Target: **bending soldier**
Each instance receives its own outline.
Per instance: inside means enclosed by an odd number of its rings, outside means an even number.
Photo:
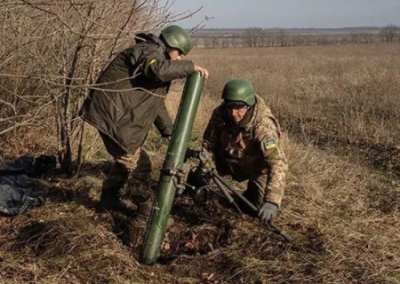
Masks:
[[[101,198],[97,206],[98,210],[125,210],[119,198],[120,189],[127,186],[127,195],[137,206],[138,215],[143,221],[147,220],[150,214],[152,203],[152,193],[150,187],[151,164],[148,156],[141,147],[145,141],[150,128],[154,124],[163,137],[170,137],[172,133],[172,124],[165,105],[165,98],[169,90],[172,80],[186,77],[196,71],[201,73],[202,77],[208,78],[208,71],[188,60],[180,60],[182,55],[187,55],[192,48],[192,43],[186,31],[178,26],[169,26],[161,31],[159,37],[152,34],[137,34],[135,38],[136,44],[118,54],[99,77],[96,84],[85,101],[81,110],[81,115],[84,120],[98,129],[108,153],[113,156],[115,163],[103,184]]]
[[[276,214],[280,206],[284,190],[287,167],[287,161],[280,142],[280,127],[276,119],[261,97],[255,94],[254,88],[251,82],[245,79],[232,79],[225,84],[222,95],[223,102],[214,110],[203,137],[203,151],[208,151],[219,175],[231,175],[233,180],[241,182],[248,180],[247,188],[243,195],[253,203],[258,209],[258,216],[266,223]]]

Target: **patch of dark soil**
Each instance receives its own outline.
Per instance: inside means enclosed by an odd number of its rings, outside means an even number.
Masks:
[[[46,180],[42,180],[41,183],[42,187],[47,187],[47,198],[50,202],[55,203],[73,203],[77,204],[82,205],[88,208],[94,208],[96,204],[94,200],[90,196],[90,187],[82,187],[78,188],[74,187],[77,181],[73,179],[72,180],[65,176],[54,176]]]
[[[77,174],[77,178],[92,176],[93,177],[98,177],[102,175],[104,175],[110,172],[113,164],[114,162],[111,160],[108,161],[98,162],[93,163],[89,162],[85,162],[80,168]]]
[[[209,196],[211,197],[204,200],[206,201],[199,202],[194,199],[183,196],[177,198],[172,209],[171,214],[177,217],[181,221],[189,225],[200,225],[209,222],[215,215],[219,213],[218,206],[218,201],[214,197],[216,196]]]
[[[310,254],[322,254],[326,253],[326,250],[324,242],[324,236],[318,229],[311,227],[306,227],[299,223],[293,224],[287,224],[291,231],[296,233],[296,240],[293,244],[292,249],[299,252]]]
[[[173,215],[176,220],[174,225],[168,230],[167,235],[168,246],[161,250],[160,263],[167,264],[175,260],[178,256],[183,255],[194,256],[205,255],[217,249],[231,244],[233,233],[235,226],[233,225],[232,218],[230,211],[220,205],[218,200],[214,199],[201,204],[195,202],[191,199],[182,197],[177,199],[174,206]]]
[[[400,212],[400,182],[398,186],[396,186],[393,184],[387,185],[388,181],[382,180],[378,187],[374,187],[368,188],[369,192],[368,195],[370,202],[370,207],[380,211],[386,214],[391,214],[396,212]],[[395,180],[390,182],[395,183]]]
[[[234,227],[228,222],[221,221],[220,223],[206,224],[189,228],[185,227],[179,227],[171,228],[168,233],[168,243],[169,241],[168,249],[161,250],[161,255],[159,261],[163,264],[167,264],[174,260],[178,256],[183,254],[188,255],[205,255],[219,248],[227,246],[231,243],[231,238]]]
[[[37,256],[42,254],[42,252],[46,249],[47,245],[42,245],[50,240],[53,236],[49,235],[44,235],[44,238],[41,234],[46,228],[46,224],[42,222],[31,222],[21,228],[20,229],[17,236],[16,235],[16,240],[14,248],[16,250],[22,250],[28,248]]]

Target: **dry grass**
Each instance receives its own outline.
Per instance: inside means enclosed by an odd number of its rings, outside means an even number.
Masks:
[[[256,49],[200,50],[192,58],[210,69],[211,77],[208,83],[207,94],[217,98],[225,81],[237,77],[245,77],[253,81],[257,90],[267,101],[285,129],[298,140],[304,143],[318,145],[324,149],[335,148],[337,154],[350,154],[356,151],[354,158],[375,161],[372,165],[387,169],[395,168],[399,171],[400,122],[400,64],[397,58],[400,52],[400,45],[367,45],[357,46],[279,48]]]
[[[137,263],[138,250],[127,245],[129,220],[121,216],[96,214],[93,207],[109,164],[103,163],[95,168],[84,168],[81,177],[70,180],[63,177],[51,177],[41,180],[49,192],[48,204],[25,215],[10,219],[0,219],[0,283],[375,283],[400,284],[400,184],[399,175],[400,63],[396,59],[400,52],[400,45],[358,46],[329,47],[205,50],[196,50],[192,56],[196,62],[209,68],[211,72],[197,116],[191,142],[191,147],[199,147],[201,134],[214,107],[218,104],[220,91],[225,81],[235,77],[246,77],[254,81],[257,91],[264,96],[284,127],[287,138],[285,147],[290,164],[286,195],[276,223],[297,239],[290,246],[250,217],[242,218],[211,192],[207,203],[198,203],[186,198],[178,198],[174,208],[176,223],[168,232],[170,247],[162,251],[161,260],[163,265],[145,267]],[[17,148],[3,147],[2,152],[10,157],[20,154],[21,146],[39,153],[51,148],[50,140],[40,146],[41,139],[28,132]],[[157,132],[151,132],[145,146],[155,165],[154,178],[163,159],[167,144],[159,140]],[[88,133],[86,146],[91,149],[87,159],[94,163],[109,158],[92,128]],[[177,84],[168,100],[168,107],[172,114],[176,111],[182,86]]]

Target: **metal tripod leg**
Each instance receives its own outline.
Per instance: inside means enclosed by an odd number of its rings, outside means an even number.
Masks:
[[[214,180],[218,180],[221,183],[242,200],[245,204],[249,206],[253,211],[258,212],[258,211],[257,207],[253,205],[250,201],[241,194],[234,189],[225,179],[217,174],[218,173],[212,172]]]
[[[233,205],[238,212],[242,215],[243,215],[243,213],[239,207],[238,205],[230,194],[226,189],[224,186],[224,184],[214,175],[213,174],[213,179],[215,183],[227,199],[229,203]]]
[[[224,186],[227,188],[237,196],[255,212],[257,213],[258,211],[257,207],[253,205],[250,201],[241,194],[234,189],[233,188],[224,178],[220,176],[214,171],[212,174],[213,179],[217,185],[223,192],[227,190],[226,189],[222,187]],[[291,242],[293,242],[293,238],[289,236],[282,230],[275,225],[271,219],[268,223],[275,233],[283,237],[286,241]],[[238,208],[239,212],[242,212],[234,200],[233,202],[229,202],[235,205]],[[228,192],[226,193],[233,199]]]

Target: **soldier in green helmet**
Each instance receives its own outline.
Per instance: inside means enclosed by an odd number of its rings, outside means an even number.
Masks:
[[[227,82],[223,89],[222,96],[223,102],[214,110],[203,137],[203,150],[211,154],[209,167],[214,167],[220,175],[229,175],[237,182],[247,181],[247,188],[244,194],[258,209],[258,216],[265,224],[276,214],[280,207],[284,191],[286,173],[288,168],[287,161],[281,144],[281,131],[278,122],[261,97],[256,94],[252,83],[246,79],[234,79]]]
[[[135,45],[120,52],[100,75],[94,87],[85,101],[80,113],[84,120],[98,129],[108,153],[113,156],[115,163],[103,184],[101,197],[97,207],[100,210],[117,210],[124,211],[124,207],[120,200],[120,188],[127,188],[124,195],[137,204],[138,214],[145,221],[150,214],[152,193],[149,186],[150,182],[151,164],[147,154],[143,151],[142,146],[153,123],[164,138],[169,138],[172,133],[172,124],[165,105],[165,98],[169,90],[172,80],[186,77],[194,72],[200,72],[203,78],[208,78],[208,71],[188,60],[180,60],[182,55],[187,55],[192,48],[192,41],[184,29],[175,25],[164,28],[158,37],[152,34],[140,33],[135,36]]]

